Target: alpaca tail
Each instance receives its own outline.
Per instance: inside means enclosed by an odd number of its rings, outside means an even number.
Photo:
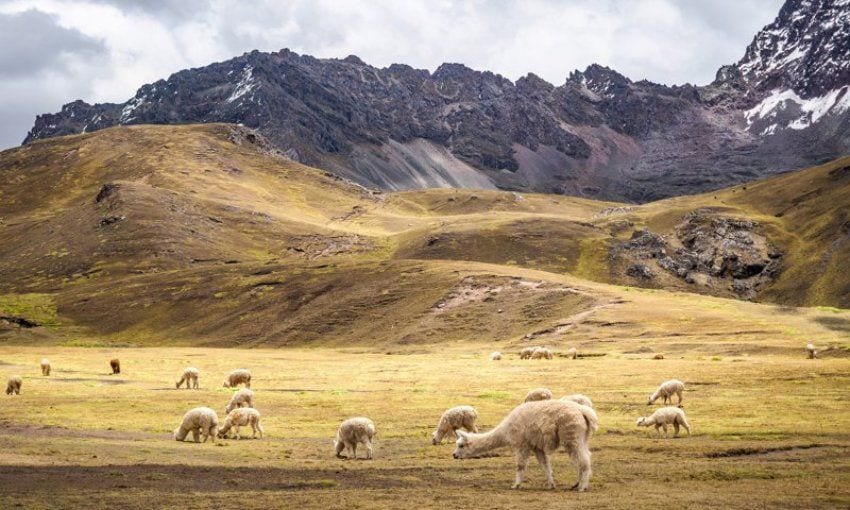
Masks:
[[[597,431],[599,426],[599,422],[598,417],[595,411],[591,408],[581,404],[577,404],[577,406],[581,412],[585,420],[587,426],[586,435],[585,439],[589,441],[593,434]]]

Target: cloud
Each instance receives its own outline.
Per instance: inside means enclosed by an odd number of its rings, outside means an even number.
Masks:
[[[341,58],[354,53],[368,63],[382,67],[398,62],[432,70],[444,62],[459,62],[480,70],[492,70],[513,80],[530,72],[560,85],[569,72],[596,62],[611,67],[633,79],[645,79],[668,84],[710,82],[719,66],[738,60],[757,31],[776,16],[782,0],[526,0],[519,2],[504,0],[259,0],[248,3],[239,0],[7,0],[0,4],[0,91],[4,100],[0,112],[0,147],[17,145],[29,128],[36,114],[59,109],[62,104],[78,98],[91,102],[123,101],[132,96],[140,85],[162,79],[179,70],[225,60],[251,50],[274,51],[285,47],[306,55]],[[36,77],[48,69],[54,82],[46,89]],[[43,98],[28,92],[28,86],[46,90]],[[27,23],[2,24],[13,17]],[[10,27],[18,35],[8,35]]]
[[[83,34],[79,30],[58,26],[56,17],[37,10],[31,10],[10,14],[0,14],[0,79],[11,77],[29,76],[40,73],[45,70],[66,69],[72,65],[73,58],[84,59],[93,59],[105,53],[106,49],[103,42]]]

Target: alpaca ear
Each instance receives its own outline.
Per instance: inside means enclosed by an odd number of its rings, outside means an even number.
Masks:
[[[468,436],[466,432],[460,430],[456,430],[455,432],[459,438],[466,440],[468,439]]]

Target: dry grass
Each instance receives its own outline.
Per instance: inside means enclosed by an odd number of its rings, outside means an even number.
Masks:
[[[394,355],[331,349],[238,350],[187,348],[108,349],[5,347],[0,352],[3,373],[16,372],[26,377],[21,397],[4,399],[0,420],[7,432],[0,437],[0,507],[123,508],[176,507],[217,508],[242,495],[241,508],[261,508],[299,503],[306,507],[383,508],[452,506],[547,508],[556,504],[575,503],[587,508],[633,508],[635,501],[654,501],[663,495],[666,504],[677,507],[758,508],[775,506],[828,507],[848,504],[850,403],[847,394],[849,359],[808,360],[795,356],[757,355],[714,361],[700,354],[685,354],[661,361],[605,349],[607,355],[576,360],[522,361],[511,351],[501,363],[485,360],[492,345],[449,345],[418,354]],[[603,426],[592,442],[595,472],[589,494],[567,492],[575,473],[565,455],[555,455],[556,476],[561,489],[546,492],[541,471],[532,464],[526,489],[510,491],[514,463],[507,450],[492,458],[455,462],[448,444],[432,448],[429,435],[444,408],[459,404],[475,405],[485,428],[493,427],[532,387],[547,386],[559,394],[584,392],[593,398]],[[174,442],[169,435],[186,409],[206,404],[221,413],[231,391],[220,387],[224,374],[238,366],[253,370],[256,401],[268,437],[264,440],[226,441],[219,445]],[[694,429],[694,437],[660,441],[634,426],[634,419],[650,411],[644,399],[659,381],[674,375],[686,381],[685,408]],[[375,461],[344,461],[333,458],[331,439],[340,420],[361,413],[372,418],[378,426]],[[189,363],[201,369],[201,390],[174,390],[173,382]],[[38,359],[48,353],[56,375],[44,379],[38,372]],[[107,376],[110,357],[122,359],[122,375]]]
[[[776,302],[847,306],[846,198],[847,160],[717,194],[677,198],[605,216],[597,213],[615,205],[574,198],[463,190],[436,190],[376,195],[303,166],[227,141],[232,127],[214,126],[135,126],[46,141],[0,153],[0,227],[0,314],[42,324],[27,330],[0,320],[0,375],[24,375],[23,395],[4,398],[0,423],[0,508],[221,508],[303,507],[308,508],[548,507],[567,503],[589,508],[631,508],[661,501],[674,508],[847,507],[850,503],[850,398],[850,312],[837,307],[805,308],[750,303],[694,294],[608,285],[625,281],[609,263],[608,245],[641,226],[668,233],[691,210],[711,204],[721,214],[753,217],[788,253],[781,277],[763,296]],[[452,461],[450,445],[430,447],[430,432],[444,409],[461,403],[477,406],[483,427],[493,427],[531,388],[589,394],[598,408],[603,427],[592,443],[595,473],[589,494],[544,491],[540,470],[532,466],[526,490],[510,491],[514,463],[508,452],[476,461]],[[215,445],[178,444],[168,435],[188,408],[205,404],[222,412],[230,391],[220,387],[224,374],[237,367],[251,368],[268,438]],[[696,435],[664,442],[633,426],[637,417],[650,411],[644,400],[659,382],[674,377],[686,381],[685,408]],[[330,439],[342,418],[365,413],[378,424],[376,459],[369,463],[333,459]],[[516,352],[529,344],[579,349],[579,360],[519,361]],[[201,391],[174,390],[174,382],[188,364],[201,369]],[[570,486],[575,472],[563,454],[554,460],[560,487]],[[802,347],[813,340],[822,351],[822,360],[806,360]],[[54,376],[41,378],[38,363],[44,355],[53,361]],[[117,191],[99,203],[94,200],[104,183],[118,184]],[[112,356],[122,359],[122,375],[107,375]],[[502,363],[485,360],[494,348],[508,354]]]

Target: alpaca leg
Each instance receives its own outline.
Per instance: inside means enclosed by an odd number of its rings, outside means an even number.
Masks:
[[[194,442],[199,443],[200,441],[200,432],[198,428],[196,428],[192,430],[192,434]]]
[[[264,432],[262,427],[258,420],[257,424],[257,428],[259,432],[260,437],[262,440]]]
[[[234,428],[235,428],[235,435],[237,440],[241,440],[240,429],[240,425],[236,424]]]
[[[356,441],[351,444],[351,450],[353,459],[356,460],[357,458],[357,445],[358,443]]]
[[[582,492],[586,491],[589,485],[589,481],[592,473],[591,464],[591,454],[586,444],[580,444],[575,454],[575,460],[578,466],[578,480],[572,489]]]
[[[661,430],[661,424],[656,424],[655,427],[657,435],[660,437],[661,433],[660,428]]]
[[[346,447],[344,442],[340,440],[335,443],[335,453],[336,457],[341,458],[343,458],[342,453],[345,448]]]
[[[516,454],[516,465],[517,467],[515,483],[513,484],[512,488],[519,489],[521,485],[524,481],[525,473],[527,467],[529,452],[525,450],[519,450]]]
[[[366,459],[370,459],[371,460],[373,455],[372,444],[370,440],[365,441],[366,453]]]
[[[555,484],[551,466],[549,458],[545,451],[540,450],[536,450],[535,453],[537,459],[546,476],[547,480],[547,488],[551,489],[555,489]]]
[[[679,434],[679,431],[680,427],[678,422],[674,422],[673,424],[674,430],[674,438],[677,438]]]
[[[683,397],[682,391],[678,391],[677,393],[678,399],[678,407],[682,407],[682,403]],[[672,399],[671,397],[671,401],[672,403]]]
[[[687,432],[688,436],[692,435],[691,434],[691,430],[689,425],[686,420],[685,422],[683,419],[682,424],[683,428],[684,427]]]
[[[669,437],[668,434],[668,428],[667,424],[663,424],[662,426],[664,431],[664,435],[665,439]]]

